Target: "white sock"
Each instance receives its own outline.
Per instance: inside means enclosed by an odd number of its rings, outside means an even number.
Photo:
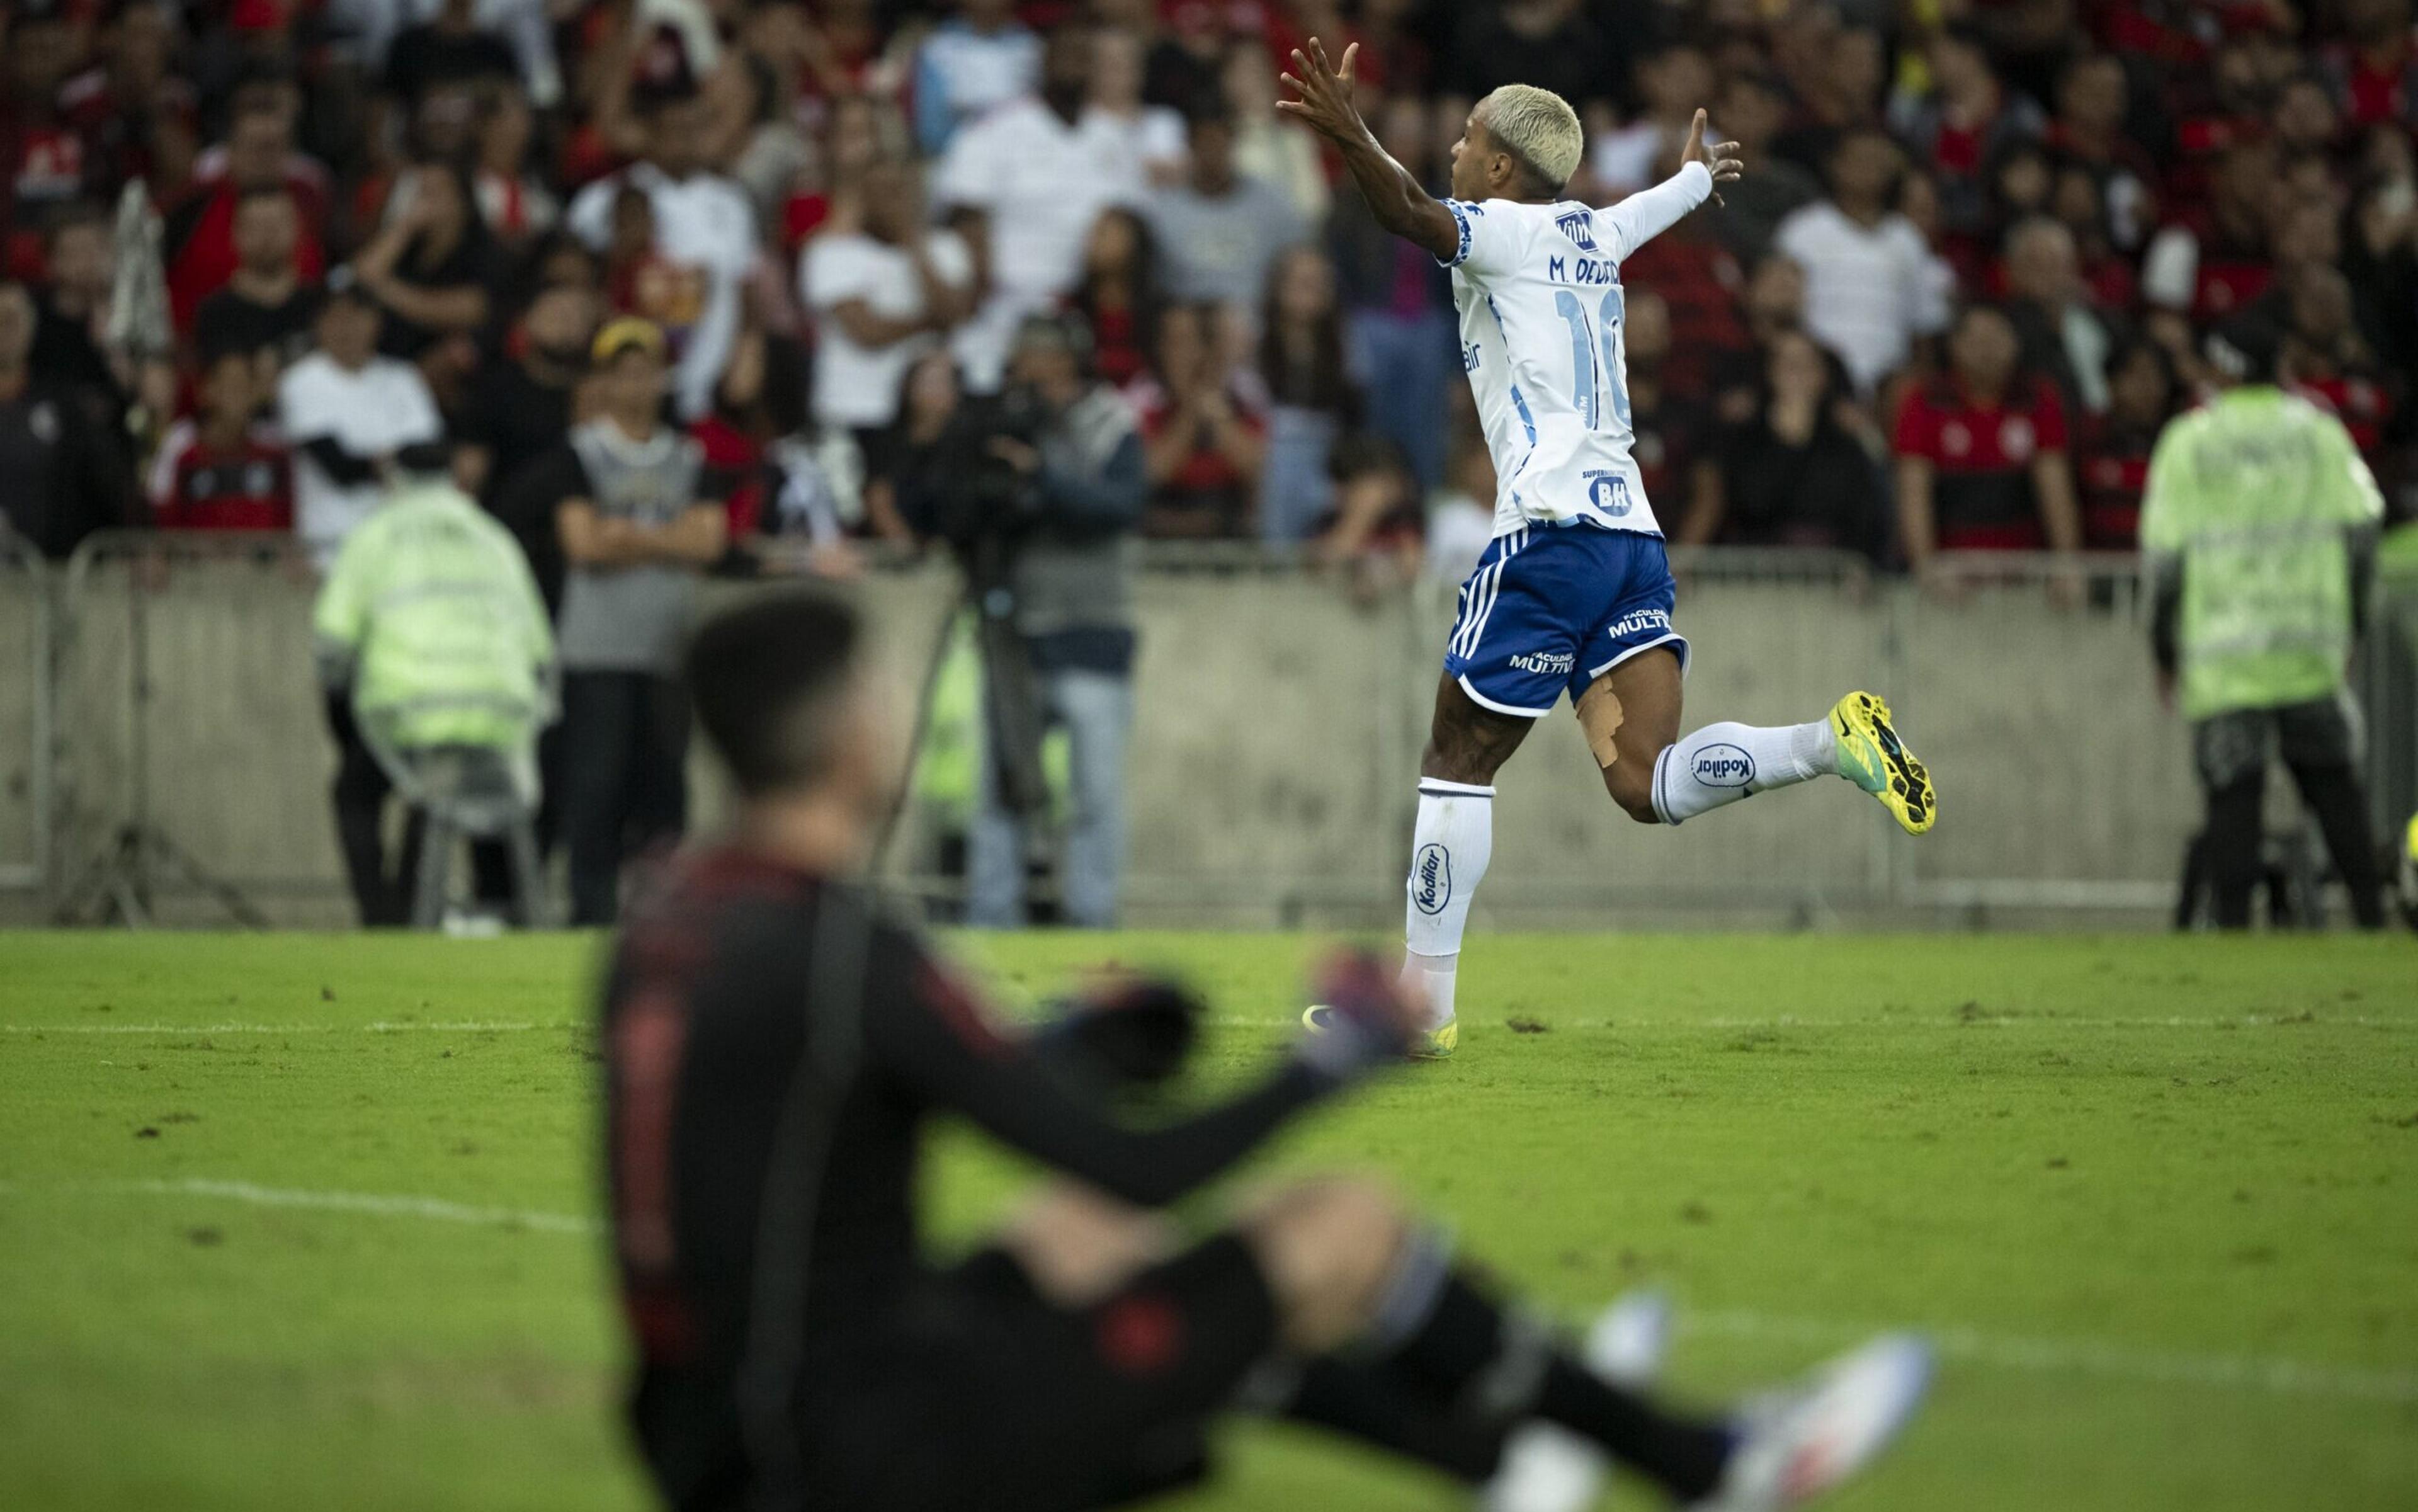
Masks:
[[[1655,770],[1651,795],[1656,813],[1671,825],[1762,791],[1836,772],[1836,742],[1826,719],[1791,726],[1760,727],[1733,723],[1717,723],[1689,734],[1660,754]]]
[[[1432,779],[1421,779],[1412,868],[1406,885],[1406,953],[1401,981],[1423,995],[1431,1009],[1431,1030],[1453,1020],[1458,957],[1472,899],[1491,860],[1492,787]]]

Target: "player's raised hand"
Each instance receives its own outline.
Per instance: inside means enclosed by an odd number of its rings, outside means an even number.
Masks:
[[[1739,144],[1733,142],[1706,145],[1705,139],[1707,123],[1707,112],[1701,108],[1694,114],[1681,162],[1704,162],[1710,172],[1716,188],[1712,197],[1715,204],[1722,203],[1718,185],[1739,179],[1743,172],[1743,161],[1736,156],[1741,150]]]
[[[1339,67],[1331,66],[1321,40],[1314,36],[1308,39],[1306,52],[1298,47],[1291,52],[1295,71],[1282,72],[1279,78],[1301,97],[1297,99],[1279,99],[1275,107],[1280,112],[1295,116],[1318,131],[1341,142],[1366,135],[1367,129],[1354,102],[1357,42],[1346,46]]]

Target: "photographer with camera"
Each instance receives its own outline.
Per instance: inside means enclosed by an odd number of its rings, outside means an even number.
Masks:
[[[961,401],[937,441],[900,467],[895,481],[897,511],[919,536],[946,541],[967,573],[969,597],[976,610],[983,666],[985,757],[969,846],[969,924],[1009,928],[1023,924],[1026,857],[1048,797],[1038,753],[1047,726],[1061,724],[1071,738],[1072,816],[1060,855],[1062,916],[1075,925],[1101,928],[1113,923],[1124,855],[1124,749],[1132,709],[1132,582],[1147,485],[1141,442],[1129,410],[1090,370],[1091,335],[1079,316],[1029,316],[1018,329],[1005,387],[996,399]]]

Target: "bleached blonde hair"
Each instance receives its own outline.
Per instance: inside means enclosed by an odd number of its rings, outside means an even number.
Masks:
[[[1520,158],[1545,180],[1548,188],[1558,192],[1578,170],[1584,151],[1583,132],[1578,116],[1568,101],[1552,91],[1527,84],[1506,84],[1495,89],[1480,102],[1477,112],[1488,133],[1498,145]]]

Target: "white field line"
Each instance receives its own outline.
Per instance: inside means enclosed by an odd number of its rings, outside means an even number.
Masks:
[[[2347,1027],[2418,1031],[2418,1013],[2406,1017],[2321,1015],[2305,1018],[2296,1016],[2079,1017],[2035,1016],[1984,1016],[1967,1019],[1931,1017],[1804,1018],[1790,1016],[1630,1018],[1546,1021],[1546,1031],[1707,1031],[1847,1029],[1903,1029],[1946,1031],[1975,1029],[2188,1029],[2218,1031],[2265,1028]],[[406,1021],[350,1024],[314,1022],[280,1024],[229,1022],[205,1025],[141,1024],[0,1024],[0,1035],[97,1034],[161,1035],[461,1032],[519,1032],[583,1028],[575,1021]],[[1257,1030],[1298,1028],[1298,1018],[1218,1016],[1210,1020],[1216,1027]],[[1499,1027],[1485,1017],[1468,1021],[1481,1030]]]
[[[137,1024],[0,1024],[0,1033],[20,1035],[83,1034],[211,1035],[355,1032],[380,1033],[428,1032],[515,1032],[576,1027],[570,1022],[476,1021],[375,1021],[363,1024],[305,1023],[284,1024],[249,1023],[222,1023],[201,1025]]]
[[[592,1235],[602,1231],[598,1219],[537,1210],[490,1208],[418,1196],[302,1190],[264,1186],[245,1182],[189,1178],[135,1182],[118,1189],[151,1195],[213,1198],[262,1206],[306,1209],[401,1217],[483,1227],[518,1228],[541,1232]]]
[[[2062,1017],[2040,1016],[1983,1016],[1971,1018],[1907,1017],[1808,1018],[1788,1016],[1752,1017],[1724,1016],[1557,1020],[1538,1020],[1545,1028],[1532,1032],[1865,1029],[1956,1030],[2020,1028],[2070,1029],[2170,1029],[2233,1030],[2276,1027],[2294,1028],[2347,1027],[2418,1030],[2418,1011],[2406,1017],[2362,1016],[2248,1016],[2220,1018],[2180,1016],[2103,1017]],[[1218,1027],[1265,1029],[1299,1027],[1298,1017],[1260,1018],[1216,1016],[1210,1020]],[[1472,1016],[1463,1025],[1487,1030],[1507,1027],[1487,1016]]]
[[[2163,1385],[2186,1385],[2401,1403],[2418,1403],[2418,1370],[2332,1366],[2276,1357],[2202,1355],[2137,1350],[2078,1340],[2009,1337],[1951,1324],[1923,1330],[1942,1356],[1995,1368],[2081,1375]],[[1737,1311],[1680,1312],[1681,1332],[1818,1348],[1835,1348],[1881,1330],[1875,1327]]]
[[[1984,1367],[2058,1375],[2083,1375],[2121,1382],[2393,1403],[2418,1403],[2418,1370],[2345,1367],[2268,1356],[2196,1354],[2141,1350],[2080,1340],[2005,1336],[1949,1323],[1925,1330],[1943,1356]],[[572,1214],[474,1206],[426,1197],[277,1188],[243,1182],[191,1178],[138,1182],[106,1189],[153,1195],[216,1199],[266,1206],[369,1214],[589,1237],[601,1232],[599,1220]],[[1683,1332],[1819,1349],[1831,1348],[1878,1331],[1872,1326],[1836,1321],[1777,1316],[1747,1311],[1715,1310],[1681,1314]],[[0,1196],[21,1190],[0,1184]]]

